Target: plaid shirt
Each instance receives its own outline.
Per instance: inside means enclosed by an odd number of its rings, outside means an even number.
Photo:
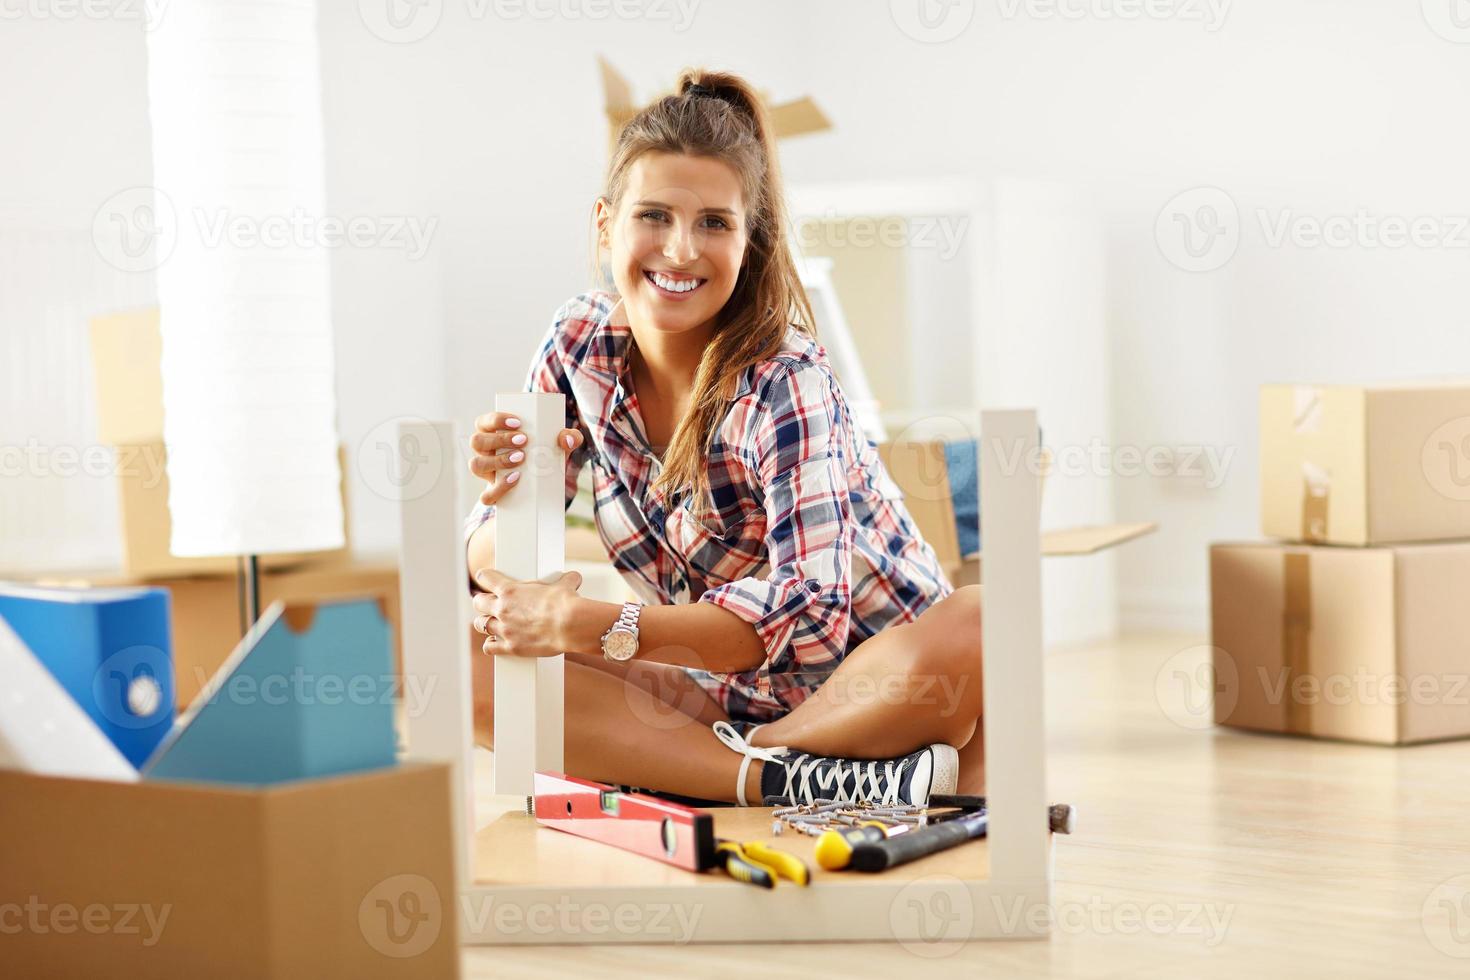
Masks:
[[[793,327],[777,355],[746,368],[712,443],[707,464],[711,495],[696,503],[684,492],[671,499],[651,486],[662,467],[645,434],[626,358],[632,336],[613,294],[592,292],[577,297],[559,309],[530,370],[525,389],[565,394],[567,427],[581,428],[585,443],[567,460],[566,497],[569,507],[582,469],[590,461],[594,469],[596,525],[615,567],[637,595],[650,604],[714,603],[753,625],[768,654],[761,667],[735,674],[689,671],[735,720],[765,721],[780,717],[808,697],[858,644],[892,624],[908,622],[952,590],[931,547],[924,541],[870,441],[863,436],[826,358],[826,351]],[[478,504],[465,523],[468,535],[493,513],[493,507]]]

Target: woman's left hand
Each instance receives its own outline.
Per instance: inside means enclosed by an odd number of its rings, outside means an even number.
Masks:
[[[488,636],[482,647],[484,653],[524,657],[554,656],[565,652],[565,641],[579,597],[577,590],[583,581],[579,572],[565,572],[555,583],[517,580],[486,567],[477,573],[477,583],[486,591],[475,596],[472,602],[476,613],[474,629]]]

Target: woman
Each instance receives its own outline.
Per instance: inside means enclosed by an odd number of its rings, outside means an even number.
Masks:
[[[490,569],[494,503],[514,488],[524,455],[518,420],[497,412],[478,418],[471,472],[489,482],[468,522],[468,559],[484,656],[475,656],[477,733],[490,746],[494,657],[566,655],[565,766],[573,775],[750,805],[827,798],[922,802],[931,794],[983,791],[979,588],[953,590],[852,413],[811,326],[813,319],[790,253],[776,156],[765,111],[749,84],[733,75],[688,69],[673,94],[643,110],[622,130],[595,213],[598,256],[608,262],[617,292],[587,292],[561,307],[531,369],[526,389],[566,395],[566,502],[584,464],[595,466],[597,528],[617,569],[647,605],[602,603],[579,596],[576,572],[553,584],[514,581]]]

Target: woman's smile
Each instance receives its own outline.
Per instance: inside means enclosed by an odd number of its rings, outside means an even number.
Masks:
[[[672,273],[643,269],[644,279],[650,284],[657,295],[664,299],[677,302],[684,301],[707,282],[707,279],[696,277],[681,273]]]

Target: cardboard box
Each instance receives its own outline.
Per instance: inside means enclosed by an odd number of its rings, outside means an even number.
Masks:
[[[241,638],[236,577],[222,576],[149,579],[148,584],[168,588],[171,594],[171,629],[173,641],[174,685],[177,707],[186,708],[217,669],[224,663]],[[262,570],[260,581],[262,611],[274,600],[317,599],[351,596],[380,597],[393,633],[395,664],[401,665],[401,626],[397,564],[391,560],[316,564],[281,570]],[[136,577],[115,574],[83,575],[45,579],[43,585],[116,585],[137,583]]]
[[[1215,720],[1220,725],[1386,744],[1414,743],[1470,735],[1470,606],[1463,594],[1470,577],[1470,542],[1351,549],[1271,543],[1213,545],[1210,554],[1213,641],[1216,673]]]
[[[171,520],[165,446],[160,442],[117,446],[117,480],[119,521],[122,549],[121,570],[132,576],[234,575],[238,561],[233,557],[204,558],[176,557],[170,553]],[[347,505],[347,467],[345,446],[339,446],[338,458],[344,519],[344,547],[325,551],[259,555],[259,565],[264,568],[289,568],[310,560],[324,560],[343,557],[349,552]]]
[[[1260,436],[1262,529],[1266,535],[1292,541],[1354,545],[1450,539],[1470,537],[1470,381],[1366,386],[1265,385],[1260,392]]]
[[[609,152],[613,150],[623,126],[653,99],[641,103],[635,98],[630,82],[604,58],[599,57],[598,61],[604,94],[604,109],[609,129]],[[774,103],[763,97],[776,138],[781,139],[829,129],[832,124],[810,96],[782,103]]]
[[[163,408],[159,308],[148,309],[97,317],[90,321],[90,333],[98,436],[101,442],[112,446],[161,442],[163,438]]]
[[[455,977],[459,975],[458,922],[448,765],[407,764],[352,775],[259,788],[157,782],[117,783],[0,772],[0,867],[5,871],[0,913],[7,925],[3,954],[7,975],[19,977],[69,976],[310,978],[329,977]]]

